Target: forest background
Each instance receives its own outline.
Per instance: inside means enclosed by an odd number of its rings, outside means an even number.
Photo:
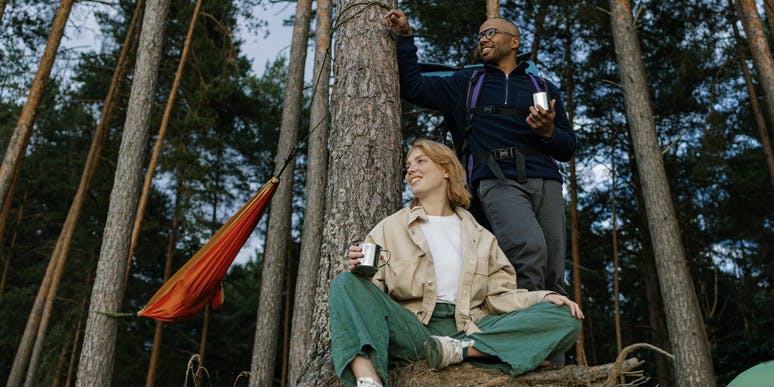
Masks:
[[[751,100],[764,103],[742,27],[729,2],[699,1],[637,1],[635,13],[662,152],[690,272],[703,316],[718,384],[726,384],[739,372],[774,356],[774,283],[774,187]],[[563,165],[569,220],[572,205],[577,209],[577,235],[583,305],[585,350],[590,365],[610,362],[616,357],[616,314],[622,346],[646,341],[669,351],[664,312],[626,117],[606,1],[569,2],[501,1],[501,13],[521,26],[524,52],[539,46],[536,62],[542,73],[563,90],[567,90],[566,55],[571,55],[574,128],[580,143],[574,160],[578,184],[571,184],[569,166]],[[194,33],[138,240],[131,262],[122,310],[138,311],[163,282],[166,256],[172,250],[172,268],[178,268],[275,172],[289,60],[281,56],[257,76],[234,33],[239,20],[248,20],[255,35],[265,34],[266,23],[250,14],[262,0],[206,0]],[[80,179],[94,131],[135,7],[135,1],[99,1],[111,10],[96,15],[102,29],[100,48],[67,60],[67,75],[55,72],[47,82],[2,234],[0,303],[0,380],[10,373],[25,324]],[[131,69],[123,79],[100,163],[83,207],[54,306],[34,384],[66,385],[73,380],[103,235],[132,77]],[[226,301],[220,310],[182,322],[166,324],[155,374],[155,385],[181,385],[186,378],[190,356],[201,352],[202,331],[206,325],[206,378],[214,385],[230,385],[251,366],[263,253],[261,245],[241,264],[233,266],[223,283]],[[0,24],[0,145],[7,146],[45,45],[56,9],[54,1],[8,0]],[[475,62],[473,36],[485,15],[484,1],[409,1],[399,2],[414,24],[423,61],[459,66]],[[274,380],[284,381],[293,301],[306,200],[306,143],[302,142],[294,173],[291,240],[283,288]],[[119,318],[112,385],[135,385],[148,374],[155,321],[138,318]],[[150,127],[158,128],[178,64],[195,1],[171,0]],[[402,117],[404,147],[417,137],[440,138],[444,131],[441,116],[404,103]],[[663,385],[673,384],[669,363],[661,357],[642,351],[646,373]],[[309,133],[309,106],[314,86],[305,82],[300,134]],[[758,3],[769,44],[772,40],[772,8],[769,0]],[[268,225],[260,223],[254,239],[264,240]],[[577,204],[570,201],[570,187],[577,187]],[[771,135],[774,123],[765,120],[764,134]],[[567,279],[572,284],[568,250]]]

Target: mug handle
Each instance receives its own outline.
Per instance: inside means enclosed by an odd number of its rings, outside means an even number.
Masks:
[[[383,264],[378,265],[379,269],[380,268],[386,265],[389,261],[391,257],[391,253],[390,251],[385,249],[381,249],[382,254],[383,253],[386,253],[387,257]],[[380,262],[382,260],[381,253],[379,258]]]

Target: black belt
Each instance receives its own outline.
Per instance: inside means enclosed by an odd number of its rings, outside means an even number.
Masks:
[[[522,184],[527,183],[525,156],[543,156],[546,152],[542,152],[536,148],[530,147],[508,147],[493,150],[489,152],[473,154],[473,169],[477,168],[480,163],[485,160],[490,171],[500,180],[506,180],[506,177],[497,163],[497,161],[509,159],[514,159],[516,164],[517,181]]]
[[[526,117],[531,113],[528,111],[526,111],[492,105],[483,105],[485,106],[475,107],[470,109],[470,114],[481,113],[499,114]]]

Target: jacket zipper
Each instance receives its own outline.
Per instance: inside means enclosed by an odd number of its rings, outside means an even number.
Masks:
[[[506,81],[505,86],[505,99],[504,104],[507,105],[508,103],[508,92],[509,86],[508,88],[509,80],[509,74],[505,74]]]

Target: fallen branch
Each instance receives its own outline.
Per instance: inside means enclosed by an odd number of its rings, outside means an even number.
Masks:
[[[629,353],[635,350],[642,348],[650,349],[662,354],[674,360],[674,355],[662,349],[647,343],[638,343],[627,346],[620,352],[613,366],[610,370],[608,377],[604,385],[606,387],[615,386],[615,381],[621,374],[621,370],[624,360]]]

